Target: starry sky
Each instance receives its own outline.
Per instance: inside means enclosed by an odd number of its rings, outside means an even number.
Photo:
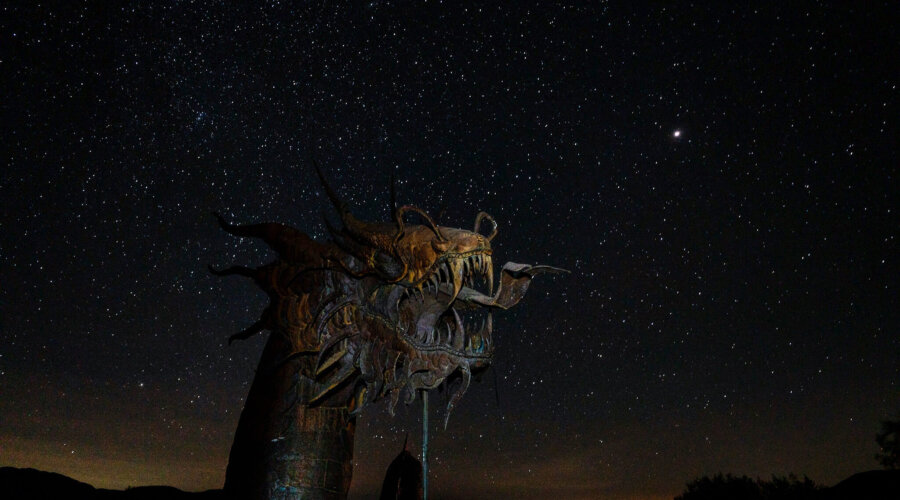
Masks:
[[[494,262],[546,263],[572,270],[571,276],[539,276],[521,305],[495,318],[495,367],[470,389],[445,430],[433,429],[430,447],[433,498],[672,498],[694,477],[721,471],[766,478],[793,472],[830,485],[858,471],[876,468],[878,422],[900,412],[900,345],[898,305],[898,95],[896,5],[823,2],[757,5],[658,3],[429,2],[136,2],[3,3],[0,19],[0,464],[51,470],[106,488],[166,483],[189,491],[221,487],[233,432],[265,339],[261,336],[227,347],[227,337],[254,322],[268,300],[250,281],[209,276],[206,265],[263,265],[274,257],[262,242],[237,239],[219,230],[209,213],[218,211],[234,222],[282,221],[323,239],[322,213],[330,209],[310,163],[315,159],[358,215],[387,221],[389,177],[396,175],[399,202],[420,205],[449,226],[470,228],[479,209],[498,219]],[[352,499],[372,498],[406,434],[420,446],[421,407],[415,403],[392,418],[381,404],[359,417]]]

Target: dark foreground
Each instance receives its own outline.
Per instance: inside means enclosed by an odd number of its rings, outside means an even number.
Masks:
[[[163,486],[147,486],[131,488],[124,491],[99,489],[60,474],[26,468],[0,467],[0,499],[11,500],[76,499],[121,500],[226,500],[225,496],[221,490],[210,490],[202,492],[185,492],[173,487]],[[796,498],[822,500],[855,500],[859,499],[876,500],[895,500],[900,498],[900,470],[874,470],[855,474],[834,486],[820,489],[814,492],[804,492]],[[718,500],[740,500],[734,497],[734,491],[707,491],[690,499]],[[788,500],[794,497],[777,495],[778,499]]]
[[[148,500],[152,499],[191,500],[222,500],[226,498],[221,490],[212,490],[201,492],[185,492],[173,487],[165,486],[147,486],[131,488],[124,491],[103,489],[97,489],[90,485],[57,473],[46,472],[28,468],[24,469],[9,467],[0,467],[0,498],[11,500],[87,499],[108,500]]]

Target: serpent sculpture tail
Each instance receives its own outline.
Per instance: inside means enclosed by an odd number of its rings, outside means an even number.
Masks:
[[[418,390],[432,390],[458,372],[460,381],[445,410],[444,425],[468,387],[473,371],[489,365],[494,351],[492,313],[519,303],[535,274],[564,271],[555,267],[507,263],[500,268],[496,293],[490,241],[497,235],[497,222],[483,211],[476,216],[473,231],[436,225],[426,213],[413,206],[396,207],[392,201],[392,223],[369,222],[357,219],[316,170],[342,222],[339,229],[326,222],[331,241],[316,242],[299,230],[280,224],[232,225],[217,215],[221,228],[235,236],[260,238],[279,255],[274,262],[254,269],[240,266],[210,271],[218,276],[239,275],[253,279],[268,295],[271,301],[254,325],[230,337],[229,342],[269,330],[269,336],[237,428],[226,473],[225,492],[233,499],[299,499],[346,498],[350,483],[356,414],[370,403],[386,397],[391,415],[401,397],[408,403],[414,400]],[[403,217],[408,211],[419,214],[426,225],[407,225]],[[490,234],[479,233],[483,222],[490,222]]]

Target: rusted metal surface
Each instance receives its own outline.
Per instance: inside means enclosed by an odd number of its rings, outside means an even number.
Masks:
[[[461,376],[444,413],[444,426],[469,385],[472,372],[489,366],[494,352],[493,311],[509,309],[522,299],[534,275],[564,271],[554,267],[507,263],[501,269],[496,293],[490,241],[497,235],[497,222],[483,211],[477,215],[473,231],[436,225],[421,209],[408,205],[393,209],[393,223],[377,223],[358,220],[322,179],[342,223],[339,229],[326,222],[331,240],[318,243],[299,230],[278,223],[232,225],[217,215],[221,228],[236,236],[260,238],[279,254],[275,262],[256,268],[237,266],[211,272],[221,276],[236,275],[250,278],[269,295],[270,303],[257,321],[228,340],[241,340],[267,330],[271,332],[238,425],[226,475],[225,490],[236,498],[345,498],[350,485],[355,415],[375,401],[386,398],[391,414],[401,398],[412,403],[419,391],[434,389],[458,372]],[[426,225],[407,225],[403,215],[415,213],[425,220]],[[479,233],[483,222],[492,223],[488,236]]]

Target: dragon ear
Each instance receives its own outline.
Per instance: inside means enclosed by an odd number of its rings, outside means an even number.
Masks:
[[[495,219],[484,211],[482,211],[477,214],[475,221],[473,232],[479,233],[479,231],[482,220],[487,219],[491,222],[493,227],[492,231],[489,236],[486,237],[489,242],[497,235],[498,231],[498,225]]]

